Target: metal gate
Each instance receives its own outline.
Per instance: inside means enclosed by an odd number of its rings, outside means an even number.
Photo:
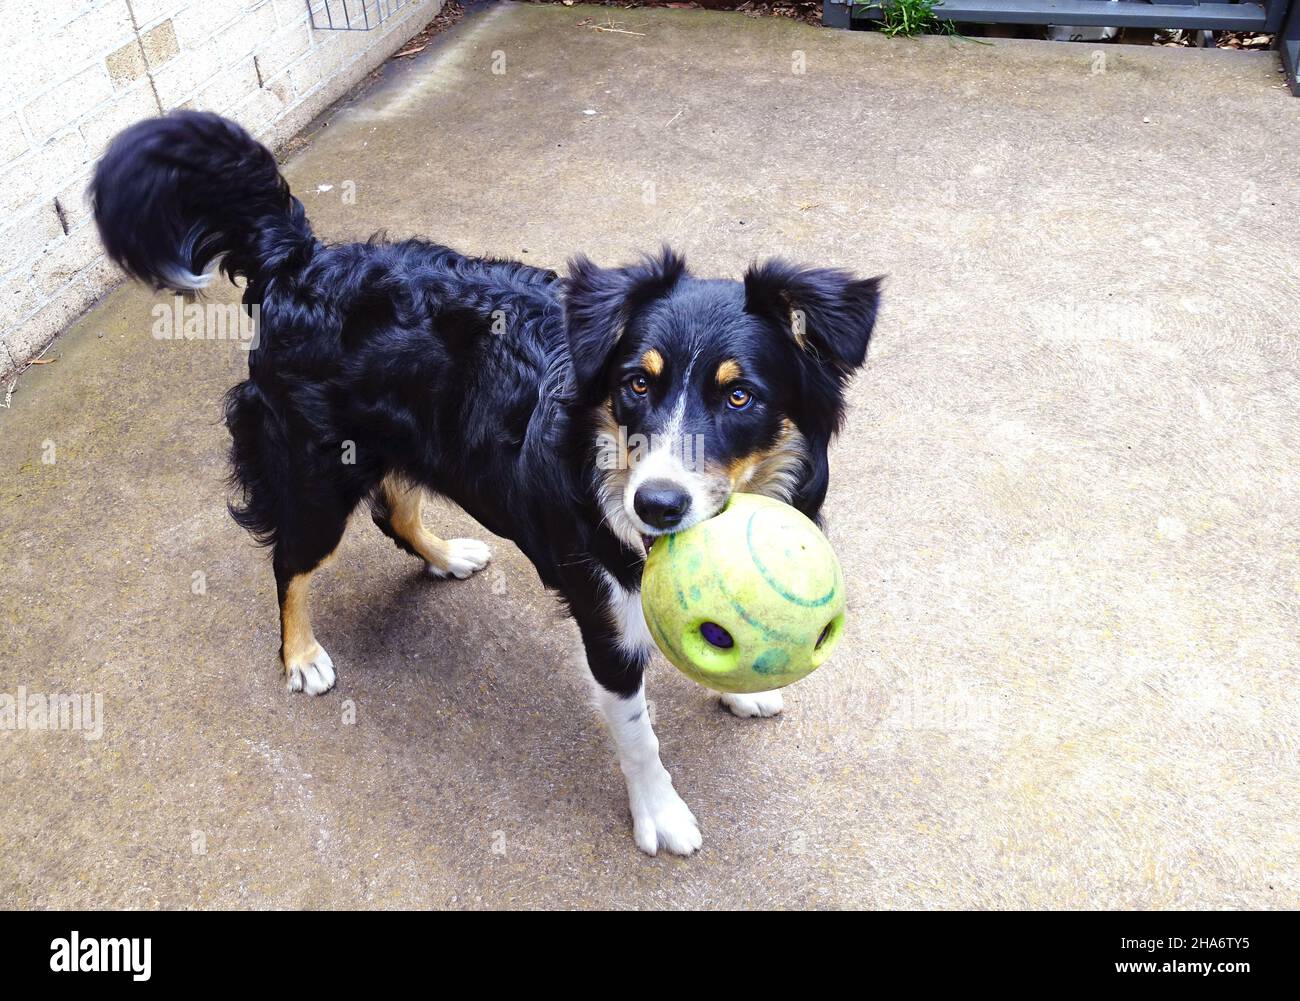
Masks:
[[[956,22],[1168,28],[1173,29],[1251,31],[1261,33],[1278,33],[1278,45],[1292,92],[1300,97],[1300,86],[1297,82],[1297,65],[1300,61],[1300,0],[1261,0],[1257,2],[1183,2],[1127,0],[944,0],[934,8],[939,17]],[[880,0],[853,3],[842,0],[823,0],[823,25],[848,28],[854,23],[880,19]]]

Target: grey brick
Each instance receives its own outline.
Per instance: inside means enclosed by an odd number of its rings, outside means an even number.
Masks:
[[[206,41],[211,35],[231,22],[233,18],[243,13],[242,8],[234,4],[204,0],[204,2],[194,2],[171,18],[181,50],[195,48]]]
[[[0,165],[6,165],[27,150],[28,142],[16,113],[10,112],[0,116]]]
[[[291,64],[310,48],[310,32],[305,24],[300,24],[280,31],[257,48],[256,53],[264,80],[274,77]]]
[[[185,48],[153,77],[159,96],[165,108],[169,110],[177,107],[191,98],[195,91],[214,77],[224,67],[223,54],[210,41],[199,48]]]
[[[30,101],[23,109],[23,117],[34,138],[41,141],[58,131],[113,94],[113,87],[105,65],[96,63]]]
[[[89,153],[80,135],[75,129],[71,129],[42,146],[23,155],[0,171],[0,213],[14,213],[32,205],[40,198],[49,196],[85,167],[89,159]]]
[[[4,49],[0,65],[0,91],[17,103],[37,96],[84,66],[89,59],[107,54],[134,38],[125,0],[111,0],[97,5],[53,32],[23,31]],[[63,4],[25,4],[24,7],[63,7]]]
[[[39,295],[51,298],[103,253],[95,226],[88,222],[57,243],[48,248],[46,252],[34,262],[32,270],[32,281]]]
[[[64,234],[53,209],[53,200],[49,199],[26,216],[16,219],[0,231],[0,275],[7,276],[21,266],[30,269],[48,246]]]
[[[213,81],[195,96],[194,103],[198,109],[223,112],[259,89],[256,73],[251,56],[241,61],[238,66],[233,66],[226,72],[218,74]]]
[[[138,82],[132,91],[119,95],[112,101],[102,106],[80,123],[79,129],[92,156],[98,157],[117,133],[134,122],[158,114],[159,110],[152,89],[147,80]]]

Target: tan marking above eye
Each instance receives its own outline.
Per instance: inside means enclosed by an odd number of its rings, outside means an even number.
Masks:
[[[654,376],[658,376],[662,373],[664,366],[664,358],[656,349],[649,349],[643,355],[641,359],[642,367],[650,374]]]
[[[741,378],[743,372],[739,363],[733,359],[729,359],[722,362],[717,369],[715,376],[715,380],[719,386],[724,386]]]

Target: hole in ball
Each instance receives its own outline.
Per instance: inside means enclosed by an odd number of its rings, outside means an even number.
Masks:
[[[816,642],[814,649],[819,649],[824,643],[829,636],[834,625],[834,619],[825,625]]]
[[[731,649],[734,645],[734,640],[728,631],[723,627],[713,622],[706,621],[699,626],[700,635],[711,645],[721,649]]]

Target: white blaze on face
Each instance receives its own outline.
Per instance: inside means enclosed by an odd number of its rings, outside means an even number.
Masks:
[[[660,530],[645,524],[636,513],[634,503],[637,490],[647,481],[660,480],[674,484],[690,496],[691,503],[679,528],[687,527],[711,513],[709,495],[702,471],[702,444],[688,439],[684,429],[691,374],[695,361],[694,357],[686,369],[681,389],[667,424],[639,447],[628,452],[634,464],[626,483],[623,499],[624,512],[638,532],[648,535],[659,534]]]

